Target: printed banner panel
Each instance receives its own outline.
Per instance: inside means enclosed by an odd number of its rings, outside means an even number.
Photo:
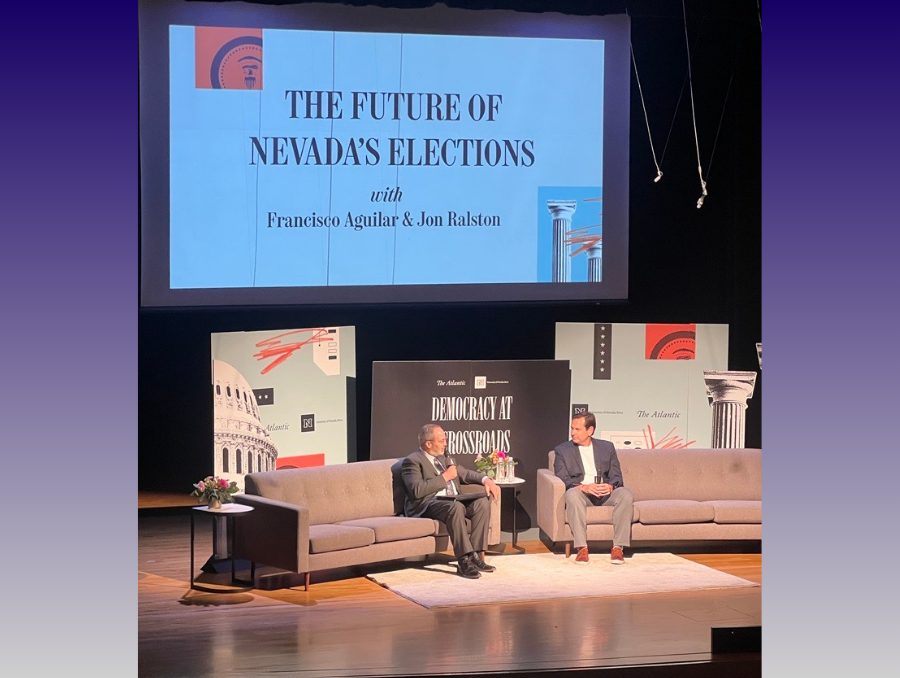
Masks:
[[[179,289],[310,286],[568,282],[597,284],[599,295],[613,283],[627,283],[627,259],[602,257],[604,242],[622,242],[628,223],[603,224],[603,159],[605,40],[563,39],[170,26],[170,288]],[[572,98],[564,105],[548,88]],[[428,252],[432,265],[422,266],[422,252]]]
[[[244,474],[280,468],[318,466],[355,461],[355,413],[347,405],[355,402],[355,327],[320,327],[312,328],[247,332],[217,333],[211,334],[214,414],[214,468],[217,475],[236,481],[243,491]]]
[[[538,360],[534,361],[475,361],[373,362],[373,378],[371,459],[401,458],[417,450],[417,433],[426,423],[437,423],[447,432],[449,451],[461,465],[474,470],[476,456],[500,448],[520,462],[515,468],[516,476],[525,479],[516,509],[517,530],[524,530],[536,524],[535,476],[537,468],[547,468],[548,452],[568,437],[569,366],[566,361]],[[503,530],[512,522],[511,492],[504,492]]]
[[[704,370],[727,370],[728,344],[728,326],[723,324],[675,324],[557,323],[555,357],[559,360],[568,360],[572,369],[571,390],[572,415],[592,411],[597,417],[597,437],[611,441],[620,449],[711,447],[712,415],[704,379]]]

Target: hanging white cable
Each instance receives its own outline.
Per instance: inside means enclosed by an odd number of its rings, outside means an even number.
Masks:
[[[702,193],[701,197],[697,200],[697,209],[701,208],[707,195],[706,182],[703,178],[702,165],[701,165],[694,99],[692,83],[691,58],[687,27],[686,10],[684,0],[682,0],[685,34],[688,63],[688,72],[689,88],[691,100],[693,128],[694,129],[695,145],[697,153],[698,171],[701,185]]]
[[[718,141],[731,88],[737,63],[740,56],[743,41],[742,37],[737,49],[723,104],[722,112],[720,118],[713,147],[707,167],[707,178],[709,178]]]
[[[651,151],[654,163],[656,165],[657,175],[653,182],[657,182],[662,178],[663,174],[656,157],[655,151],[652,140],[647,111],[637,68],[632,44],[631,49],[631,55],[635,74],[638,86],[646,124]]]
[[[688,72],[686,71],[679,94],[678,100],[674,108],[673,117],[664,147],[660,158],[661,162],[664,162],[667,150],[677,117],[677,113],[680,108],[680,103],[683,97],[683,92],[688,82]],[[701,20],[701,26],[698,32],[698,41],[702,34],[703,23]]]

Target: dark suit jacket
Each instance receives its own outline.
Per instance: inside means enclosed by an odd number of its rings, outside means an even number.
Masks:
[[[557,446],[555,450],[554,472],[565,484],[567,490],[585,481],[584,476],[585,472],[578,446],[570,440]],[[615,447],[611,442],[592,438],[594,460],[598,473],[602,473],[608,478],[607,482],[615,487],[623,487],[623,478]],[[589,484],[594,479],[588,479]]]
[[[433,500],[437,492],[446,488],[446,483],[429,460],[427,453],[421,450],[417,450],[403,459],[401,467],[401,475],[406,491],[406,497],[404,505],[404,514],[409,517],[417,517],[421,516],[429,502]],[[484,475],[457,464],[458,478],[453,481],[459,493],[459,482],[478,484],[482,484]],[[436,458],[445,468],[450,465],[445,455]]]

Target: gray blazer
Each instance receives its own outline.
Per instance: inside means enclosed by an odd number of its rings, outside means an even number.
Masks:
[[[554,473],[564,482],[566,490],[584,482],[585,471],[578,446],[570,440],[555,447]],[[597,471],[607,477],[607,482],[616,488],[624,486],[622,474],[615,447],[611,442],[592,438],[594,460]],[[593,482],[592,478],[587,482]]]
[[[406,492],[406,496],[404,504],[404,514],[409,517],[418,517],[422,515],[428,505],[439,491],[445,489],[446,483],[429,460],[427,453],[419,449],[402,460],[401,475]],[[459,481],[466,483],[482,484],[484,475],[457,464],[458,479],[452,481],[459,492]],[[446,456],[442,455],[436,459],[446,468],[449,464]]]

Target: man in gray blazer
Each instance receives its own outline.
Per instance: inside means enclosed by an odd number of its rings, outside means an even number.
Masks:
[[[564,482],[566,490],[565,497],[566,519],[573,533],[574,546],[577,551],[575,564],[587,564],[589,560],[586,535],[586,511],[589,506],[613,505],[614,538],[610,561],[614,564],[624,564],[624,548],[630,546],[633,511],[633,496],[630,490],[624,487],[622,474],[615,447],[611,442],[592,438],[596,425],[596,420],[593,412],[573,418],[570,431],[572,439],[555,447],[554,473]]]
[[[406,516],[431,518],[444,523],[458,561],[457,572],[460,576],[473,579],[481,577],[481,572],[491,572],[497,569],[484,561],[482,553],[486,549],[490,522],[490,498],[499,499],[500,489],[493,480],[482,474],[456,465],[444,454],[447,444],[446,433],[437,424],[426,424],[418,435],[419,449],[406,457],[401,464],[401,474],[406,493],[404,512]],[[484,496],[465,501],[453,499],[459,495],[459,480],[467,483],[482,484],[485,492]],[[466,525],[466,517],[471,521],[471,536]]]

